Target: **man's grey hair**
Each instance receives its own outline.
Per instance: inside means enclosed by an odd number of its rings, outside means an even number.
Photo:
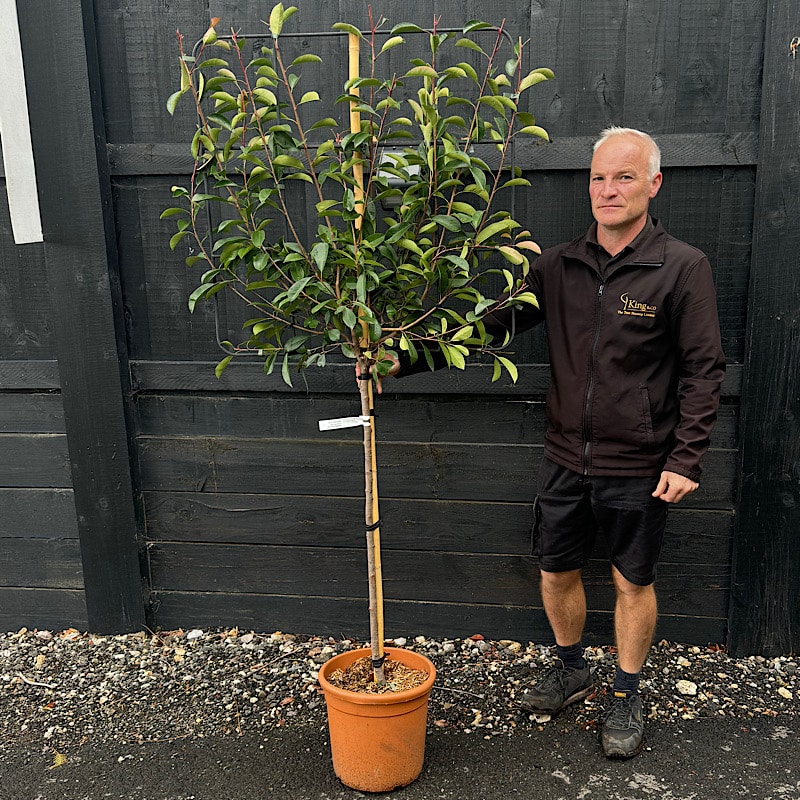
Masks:
[[[651,136],[637,129],[614,126],[610,126],[602,131],[593,146],[594,153],[602,144],[610,139],[621,137],[634,137],[640,140],[644,144],[647,149],[648,161],[648,176],[651,181],[660,170],[661,160],[661,154],[660,149]]]

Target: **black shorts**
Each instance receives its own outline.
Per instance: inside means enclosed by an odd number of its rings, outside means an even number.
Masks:
[[[602,532],[609,544],[611,561],[624,578],[637,585],[645,586],[654,583],[666,523],[668,503],[651,496],[660,478],[584,476],[544,458],[539,473],[534,525],[534,555],[538,556],[541,569],[548,572],[563,572],[584,567],[592,554],[597,533]]]

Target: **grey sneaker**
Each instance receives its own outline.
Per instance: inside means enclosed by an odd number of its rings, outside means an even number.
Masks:
[[[644,723],[642,701],[638,694],[629,695],[621,692],[614,692],[612,704],[606,713],[602,730],[602,743],[604,752],[607,757],[623,759],[630,758],[638,754],[642,748]]]
[[[562,662],[557,661],[555,666],[548,668],[542,677],[535,685],[524,691],[519,700],[519,705],[530,712],[554,715],[566,706],[584,698],[592,692],[593,688],[592,674],[588,665],[582,668],[572,669],[565,668]]]

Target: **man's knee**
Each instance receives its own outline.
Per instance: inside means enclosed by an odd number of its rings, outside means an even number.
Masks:
[[[582,583],[582,571],[579,569],[573,570],[554,572],[540,570],[540,575],[542,587],[547,590],[558,592],[568,590]]]

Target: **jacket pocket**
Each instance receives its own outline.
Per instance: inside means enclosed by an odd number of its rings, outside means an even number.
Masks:
[[[644,432],[645,443],[646,447],[651,448],[655,445],[655,439],[649,393],[648,387],[644,384],[640,384],[640,389],[642,408],[642,421]]]

